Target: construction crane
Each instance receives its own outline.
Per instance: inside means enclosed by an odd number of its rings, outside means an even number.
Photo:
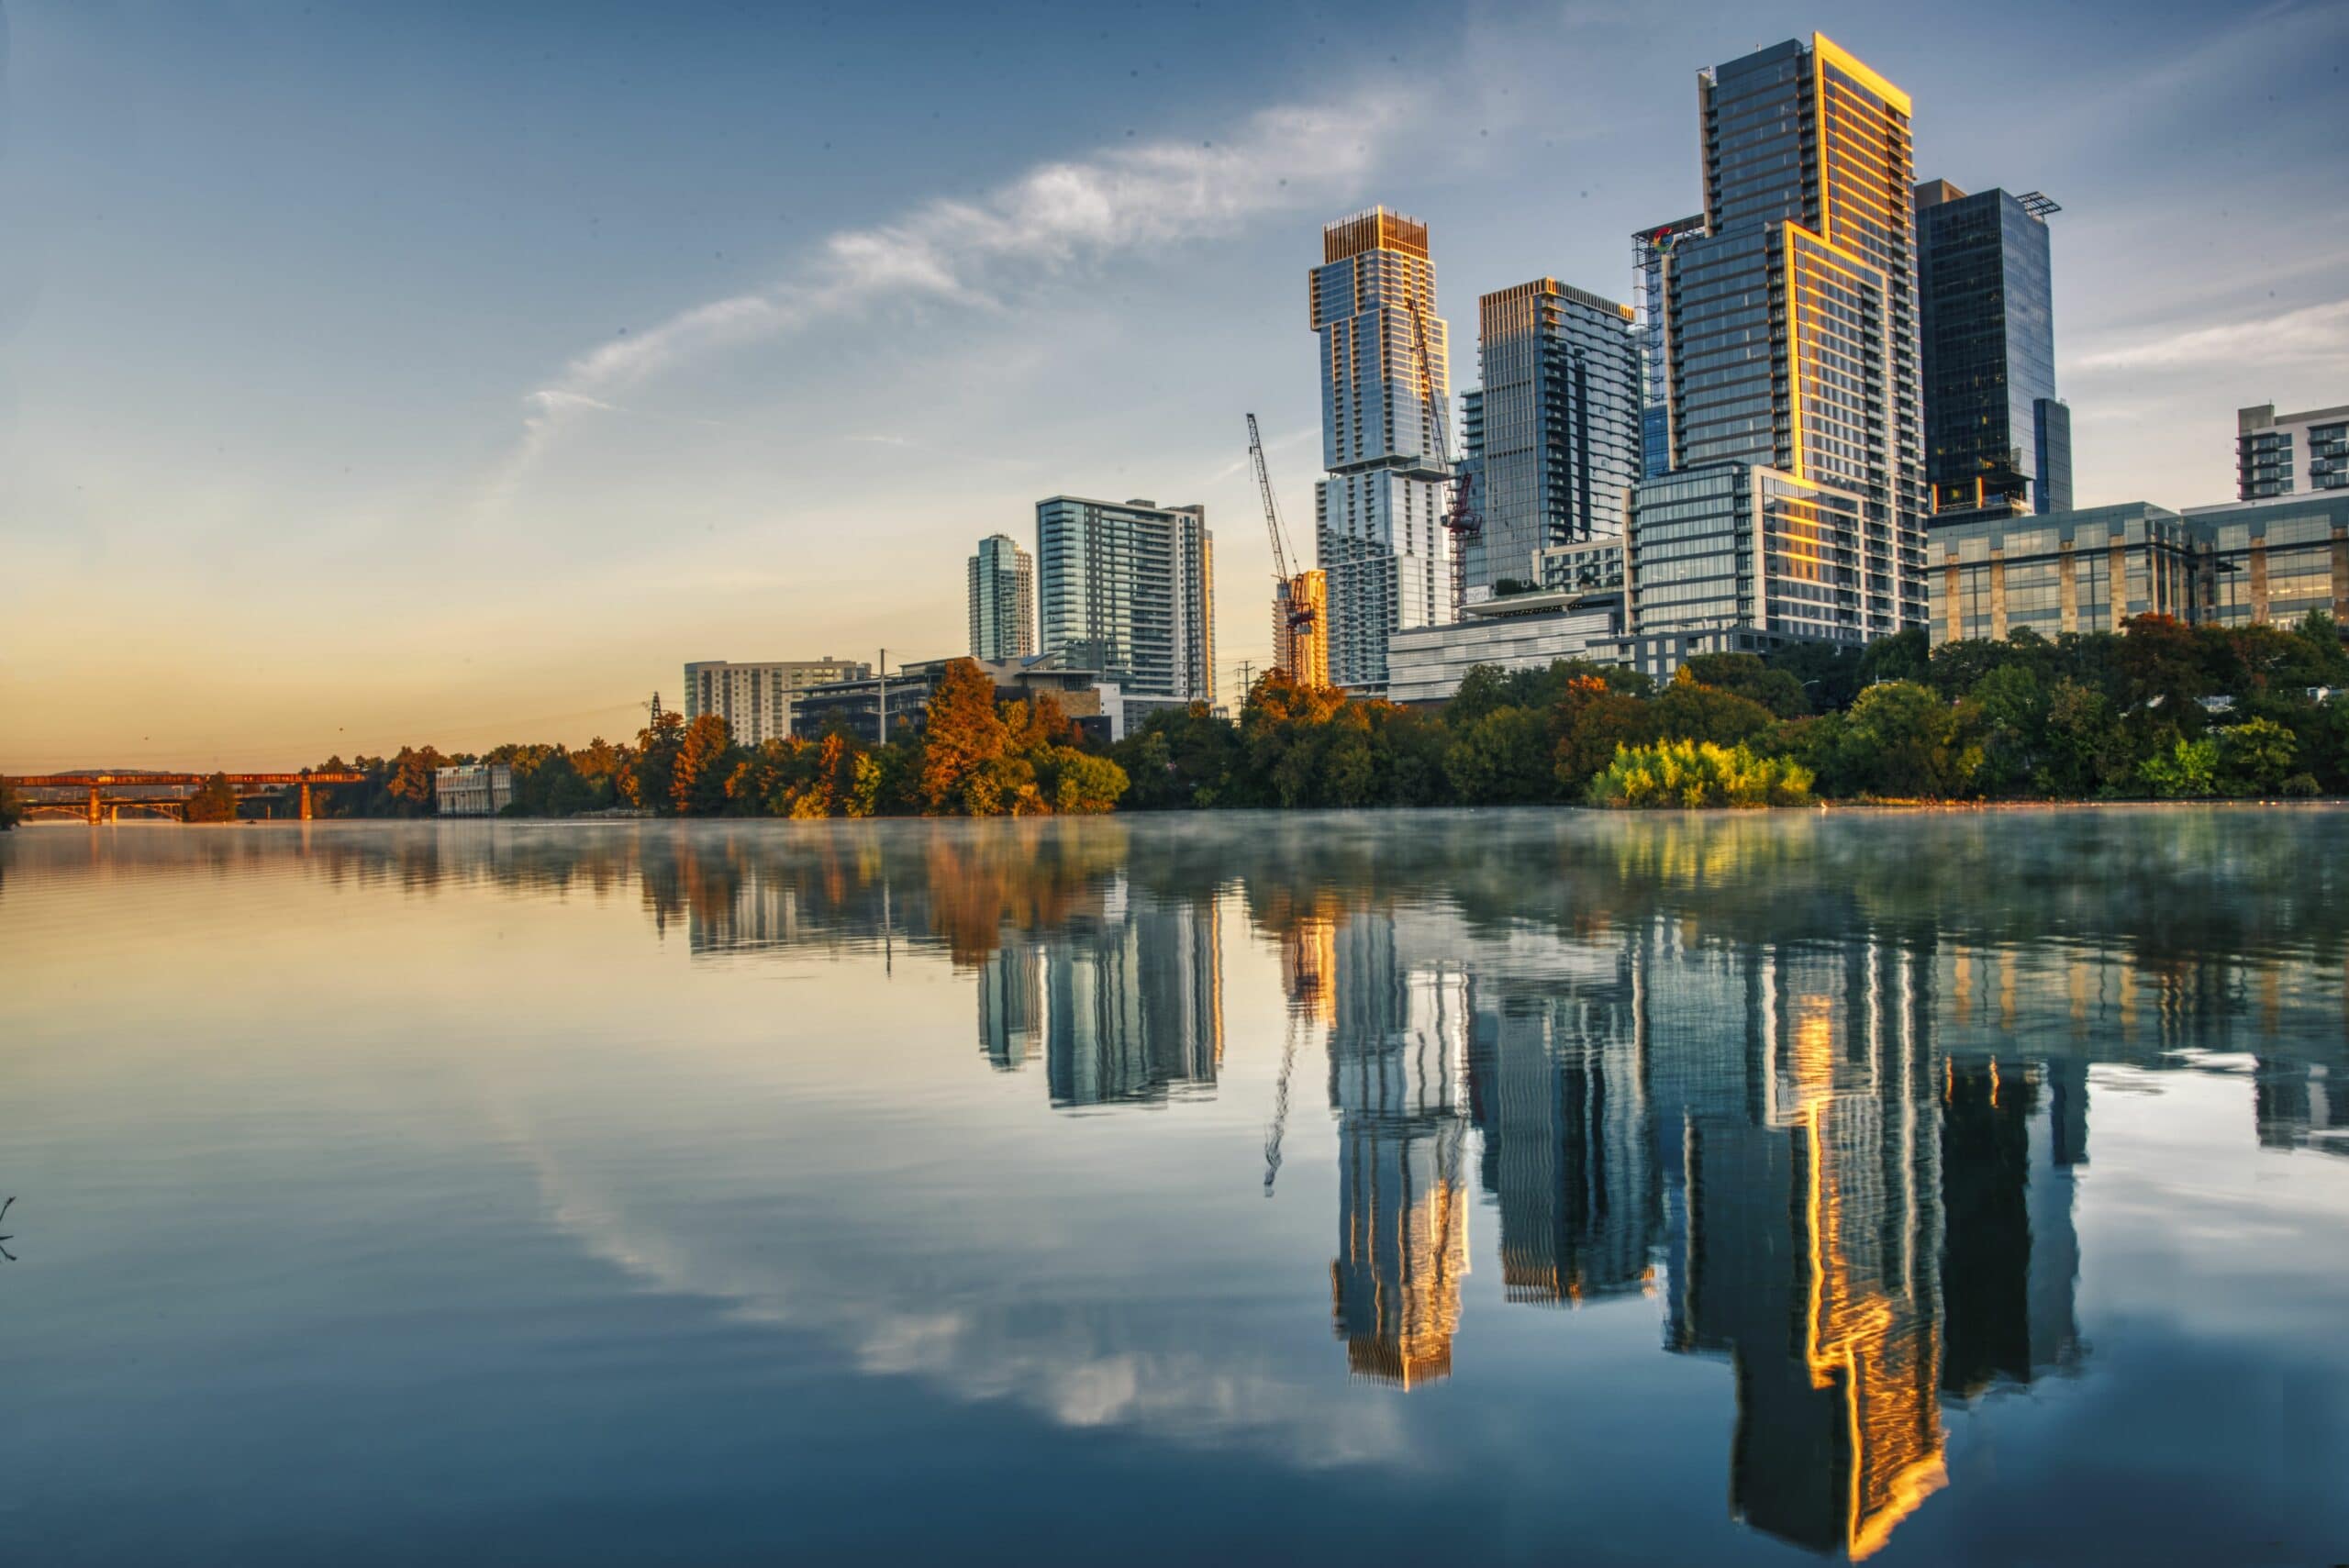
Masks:
[[[1314,593],[1299,592],[1305,573],[1292,572],[1290,555],[1274,487],[1271,483],[1257,418],[1252,412],[1246,414],[1250,455],[1260,491],[1274,558],[1276,586],[1275,613],[1286,632],[1275,650],[1276,662],[1292,679],[1316,684],[1326,682],[1326,673],[1295,667],[1312,661],[1295,657],[1300,647],[1309,647],[1320,617]]]
[[[1442,525],[1452,538],[1452,596],[1454,617],[1459,616],[1465,602],[1466,547],[1482,537],[1482,521],[1474,503],[1472,476],[1455,462],[1450,438],[1446,399],[1437,395],[1425,318],[1418,290],[1415,285],[1408,291],[1416,346],[1422,375],[1423,396],[1436,427],[1439,460],[1451,491]]]

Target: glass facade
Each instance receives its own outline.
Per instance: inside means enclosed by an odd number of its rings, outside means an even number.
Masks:
[[[1104,681],[1134,696],[1214,703],[1212,542],[1200,506],[1161,508],[1147,500],[1121,503],[1057,495],[1038,504],[1038,575],[1041,651],[1061,654],[1069,665],[1099,672]]]
[[[2071,508],[2068,411],[2056,398],[2053,342],[2050,240],[2045,217],[2054,204],[1995,189],[1968,195],[1938,180],[1915,187],[1927,471],[1936,511],[1963,511],[1994,505],[2041,514]]]
[[[1667,260],[1682,239],[1705,233],[1705,217],[1699,214],[1633,234],[1636,314],[1641,357],[1641,388],[1642,478],[1659,477],[1674,466],[1671,429],[1669,338],[1665,330],[1664,284]]]
[[[1661,260],[1672,465],[1684,470],[1731,461],[1861,498],[1860,563],[1850,584],[1860,635],[1870,638],[1924,622],[1924,482],[1909,97],[1831,41],[1815,33],[1732,61],[1699,76],[1706,168],[1706,233],[1679,238]]]
[[[1932,534],[1933,639],[1984,639],[2001,640],[2026,628],[2044,637],[2120,631],[2131,616],[2159,613],[2200,625],[2294,624],[2312,611],[2349,616],[2349,494],[2282,505],[2254,503],[2176,514],[2142,503],[2037,516],[1982,517],[1945,524]]]
[[[1325,227],[1323,262],[1309,274],[1310,324],[1319,341],[1325,479],[1316,486],[1316,551],[1329,595],[1328,662],[1333,684],[1375,693],[1385,689],[1387,638],[1396,629],[1441,623],[1451,615],[1451,545],[1442,527],[1451,473],[1443,465],[1437,419],[1450,395],[1446,324],[1435,312],[1435,279],[1424,225],[1380,207]],[[1428,349],[1423,363],[1417,339],[1423,326]]]
[[[1474,462],[1484,529],[1466,557],[1466,585],[1471,600],[1489,593],[1497,581],[1528,579],[1535,552],[1553,545],[1622,532],[1625,490],[1640,477],[1639,365],[1631,309],[1546,278],[1484,296],[1480,303],[1480,345],[1483,382],[1475,402]]]
[[[1633,493],[1626,574],[1631,595],[1633,628],[1642,635],[1745,627],[1776,639],[1862,642],[1895,628],[1871,623],[1865,503],[1856,493],[1815,484],[1780,472],[1741,462],[1678,472],[1642,483]]]
[[[2239,409],[2238,467],[2240,500],[2269,500],[2291,495],[2349,491],[2349,406],[2280,415],[2269,405]]]

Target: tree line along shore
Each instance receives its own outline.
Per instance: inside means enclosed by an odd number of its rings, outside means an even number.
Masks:
[[[1158,713],[1119,742],[1090,742],[1051,698],[1003,703],[979,665],[958,661],[931,694],[919,731],[880,746],[842,732],[739,746],[720,717],[663,714],[629,742],[510,743],[473,756],[423,747],[321,765],[365,776],[323,795],[321,816],[411,818],[434,813],[434,770],[458,762],[507,763],[514,772],[510,817],[558,817],[615,812],[685,817],[1041,816],[1125,810],[1554,804],[1631,807],[1762,806],[1889,800],[1968,802],[2310,796],[2349,793],[2349,654],[2332,618],[2318,613],[2295,627],[2189,627],[2167,617],[2136,617],[2122,632],[1927,643],[1917,630],[1857,649],[1804,643],[1769,654],[1700,655],[1664,684],[1620,668],[1563,661],[1535,671],[1478,666],[1441,708],[1408,707],[1266,674],[1248,693],[1236,725],[1199,706]],[[224,779],[197,792],[190,820],[228,820],[237,805]],[[0,821],[14,821],[18,806],[0,785]]]

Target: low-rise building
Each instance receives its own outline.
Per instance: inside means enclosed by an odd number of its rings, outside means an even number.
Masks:
[[[2238,410],[2238,498],[2243,501],[2264,501],[2330,492],[2349,492],[2349,405],[2280,415],[2272,404]]]
[[[1482,663],[1513,671],[1545,668],[1560,658],[1618,662],[1623,629],[1621,595],[1536,591],[1486,599],[1464,606],[1461,619],[1450,624],[1401,630],[1390,635],[1387,698],[1404,704],[1446,701],[1455,694],[1470,670]]]
[[[507,764],[469,764],[440,768],[435,771],[435,809],[442,817],[488,817],[497,815],[512,801],[513,772]]]
[[[2037,516],[1985,518],[1939,527],[1931,535],[1928,570],[1933,641],[2006,638],[2025,627],[2051,639],[2065,633],[2118,632],[2132,616],[2160,613],[2197,625],[2292,624],[2316,609],[2349,620],[2349,490],[2334,495],[2261,501],[2175,512],[2143,502]]]

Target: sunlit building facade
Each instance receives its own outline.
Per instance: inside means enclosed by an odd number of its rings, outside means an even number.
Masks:
[[[1328,634],[1329,606],[1326,573],[1308,568],[1276,584],[1273,606],[1274,664],[1300,684],[1320,687],[1330,684]]]
[[[1883,586],[1894,565],[1876,546],[1864,496],[1751,462],[1725,462],[1672,473],[1634,486],[1624,574],[1631,606],[1631,623],[1639,634],[1747,631],[1758,639],[1752,651],[1793,639],[1863,642],[1900,630]]]
[[[685,665],[685,713],[688,721],[709,713],[726,719],[733,742],[749,748],[795,734],[796,704],[800,695],[816,687],[838,682],[870,678],[873,667],[867,662],[827,657],[816,660],[749,662],[699,662]]]
[[[1325,227],[1322,262],[1309,274],[1309,323],[1319,343],[1325,477],[1316,489],[1316,562],[1327,576],[1330,675],[1333,684],[1375,695],[1386,687],[1387,638],[1397,629],[1440,623],[1451,615],[1451,544],[1442,525],[1450,481],[1438,428],[1439,413],[1451,395],[1445,322],[1435,312],[1435,277],[1424,224],[1378,207]]]
[[[985,662],[1026,658],[1035,652],[1035,595],[1033,558],[1007,535],[996,534],[982,539],[967,565],[970,656]]]
[[[1699,73],[1699,97],[1705,150],[1706,233],[1680,237],[1661,261],[1665,304],[1673,469],[1736,462],[1861,498],[1854,622],[1865,638],[1924,622],[1924,479],[1909,96],[1833,42],[1815,33],[1808,42],[1794,39]]]

